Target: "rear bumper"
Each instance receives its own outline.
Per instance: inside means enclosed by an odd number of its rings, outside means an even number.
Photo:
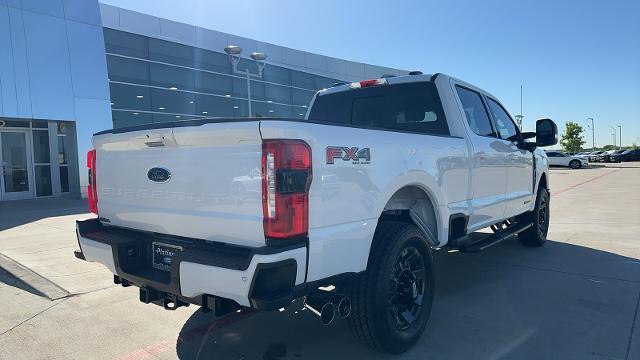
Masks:
[[[304,287],[306,273],[307,245],[303,242],[283,247],[248,248],[208,242],[201,240],[171,237],[154,234],[104,226],[96,219],[77,221],[76,228],[80,250],[75,256],[84,260],[103,264],[113,273],[130,284],[160,292],[196,300],[191,302],[202,304],[201,297],[213,296],[232,300],[243,306],[251,307],[261,310],[273,310],[289,304]],[[170,271],[159,270],[151,266],[152,262],[152,242],[182,246],[183,251],[171,259]]]

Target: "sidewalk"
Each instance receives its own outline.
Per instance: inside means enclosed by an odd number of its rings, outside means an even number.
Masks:
[[[83,293],[112,286],[112,277],[106,268],[98,264],[81,261],[74,257],[73,252],[78,247],[75,232],[75,220],[93,216],[87,212],[86,200],[59,198],[4,202],[0,202],[0,254],[16,263],[14,267],[30,269],[34,274],[29,274],[30,278],[39,276],[49,281],[70,294]],[[63,296],[57,293],[56,297]],[[32,285],[32,281],[27,282]]]

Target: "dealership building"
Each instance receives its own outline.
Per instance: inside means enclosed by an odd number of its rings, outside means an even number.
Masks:
[[[152,16],[88,0],[0,0],[0,132],[0,201],[64,196],[79,197],[86,186],[85,154],[90,147],[91,134],[101,130],[144,124],[213,117],[270,116],[304,118],[310,100],[316,91],[336,83],[406,73],[400,70],[349,61],[293,49]],[[235,67],[225,49],[234,44],[234,51],[242,50]],[[266,61],[261,59],[260,53],[267,55]]]

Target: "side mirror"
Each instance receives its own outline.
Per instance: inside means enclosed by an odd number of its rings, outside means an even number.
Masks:
[[[549,146],[554,145],[558,143],[558,132],[557,125],[550,119],[541,119],[536,121],[536,146]]]

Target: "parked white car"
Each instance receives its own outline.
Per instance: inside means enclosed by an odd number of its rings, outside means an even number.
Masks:
[[[576,155],[571,156],[561,152],[557,151],[546,151],[550,166],[560,166],[569,167],[573,169],[579,169],[585,167],[589,165],[588,160],[584,157]]]
[[[418,74],[353,82],[317,92],[305,119],[266,118],[226,119],[220,118],[153,124],[98,132],[92,139],[95,149],[88,152],[90,210],[99,217],[77,222],[78,258],[103,264],[113,273],[115,284],[139,286],[141,302],[160,305],[170,310],[193,303],[222,316],[241,307],[270,311],[291,305],[293,299],[305,297],[305,305],[327,325],[335,316],[348,317],[356,336],[376,349],[398,354],[410,348],[423,332],[430,314],[435,288],[431,248],[448,247],[475,253],[514,235],[525,246],[542,246],[546,240],[549,221],[548,158],[540,147],[557,144],[557,127],[549,118],[536,121],[536,132],[521,132],[503,106],[490,93],[448,76]],[[493,233],[477,231],[484,228],[493,228]]]

